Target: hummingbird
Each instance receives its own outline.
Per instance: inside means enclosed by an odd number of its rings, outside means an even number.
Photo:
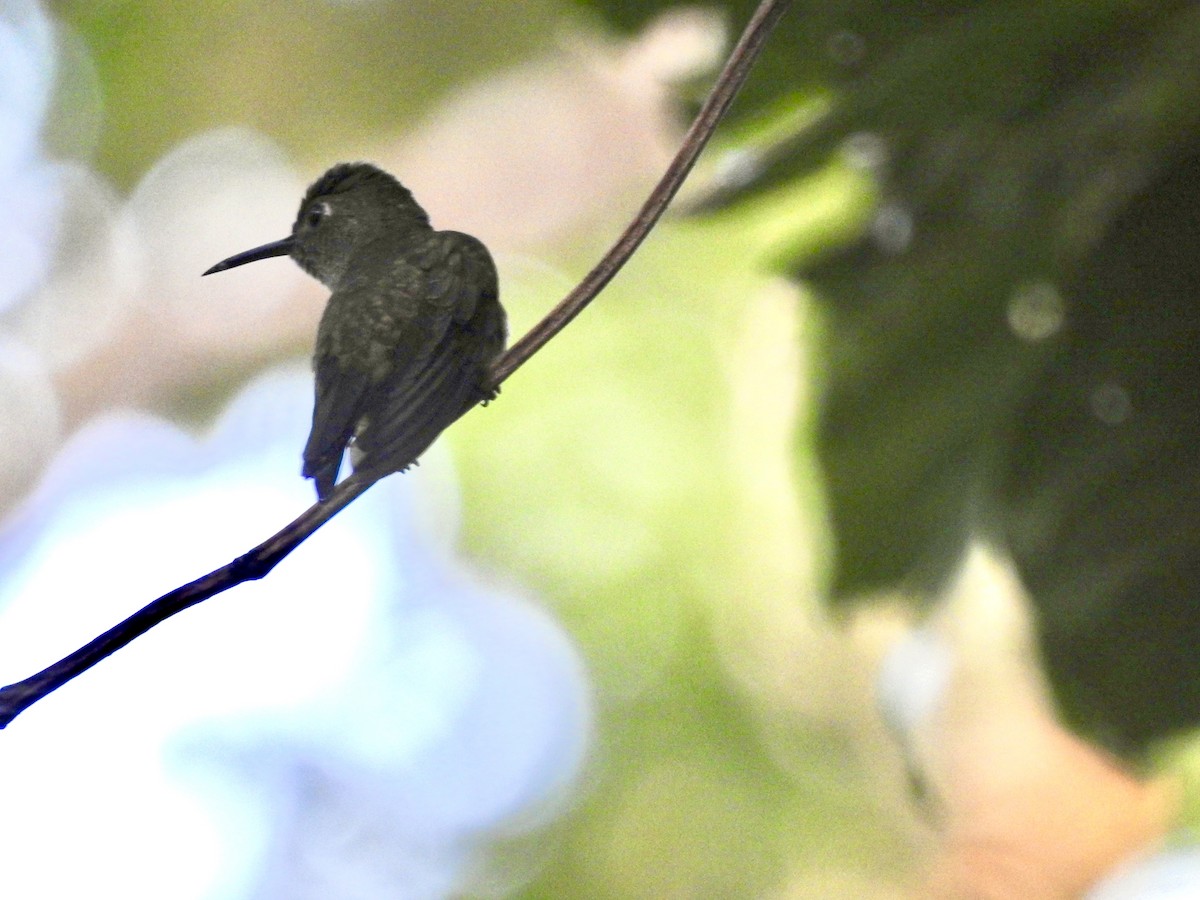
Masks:
[[[483,385],[489,365],[504,351],[507,334],[506,316],[499,299],[497,268],[483,242],[457,231],[436,231],[410,191],[391,175],[368,163],[337,163],[308,187],[289,237],[229,257],[202,273],[206,275],[285,254],[332,291],[318,326],[314,356],[315,400],[311,430],[303,454],[303,476],[314,480],[318,498],[324,500],[334,488],[347,448],[355,471],[374,480],[410,467],[446,427],[475,405],[495,398]]]

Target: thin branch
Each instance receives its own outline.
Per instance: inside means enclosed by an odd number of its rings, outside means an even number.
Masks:
[[[493,366],[490,387],[497,387],[570,322],[594,299],[630,258],[658,221],[681,186],[745,80],[772,30],[789,5],[789,0],[763,0],[756,9],[731,53],[709,95],[685,135],[678,151],[665,172],[635,217],[605,255],[574,289],[548,314],[523,337]]]
[[[576,317],[601,291],[628,260],[661,217],[740,88],[771,31],[788,6],[788,0],[763,0],[750,20],[666,172],[628,227],[596,266],[545,318],[505,353],[491,369],[484,390],[488,395]],[[221,568],[165,594],[82,647],[33,676],[0,689],[0,729],[4,728],[22,711],[175,614],[242,583],[262,578],[307,538],[371,486],[372,480],[353,474],[336,486],[333,492],[266,541]]]
[[[372,482],[352,474],[337,485],[324,502],[316,503],[275,535],[229,563],[160,597],[72,653],[27,679],[0,689],[0,728],[7,726],[20,712],[114,653],[165,620],[186,609],[242,583],[263,578],[281,561],[326,522],[364,492]]]

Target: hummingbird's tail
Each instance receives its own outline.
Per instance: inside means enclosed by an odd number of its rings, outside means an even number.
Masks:
[[[364,406],[371,393],[370,380],[364,375],[350,371],[340,371],[337,378],[318,378],[312,428],[303,453],[303,476],[314,479],[319,499],[324,500],[332,490],[337,478],[345,451],[363,414]]]
[[[324,501],[334,488],[341,461],[340,457],[330,461],[315,469],[310,469],[307,463],[303,471],[304,476],[314,479],[318,500]]]

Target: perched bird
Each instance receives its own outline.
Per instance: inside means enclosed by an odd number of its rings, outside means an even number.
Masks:
[[[482,386],[488,365],[505,349],[506,315],[499,301],[497,271],[488,250],[477,238],[458,232],[433,230],[426,212],[394,177],[370,164],[344,163],[333,166],[308,189],[289,237],[230,257],[206,271],[206,275],[270,257],[287,255],[332,291],[318,328],[314,359],[315,399],[312,427],[304,452],[303,476],[314,479],[318,497],[324,499],[333,488],[347,447],[356,472],[376,479],[411,466],[445,428],[472,406],[493,397]]]

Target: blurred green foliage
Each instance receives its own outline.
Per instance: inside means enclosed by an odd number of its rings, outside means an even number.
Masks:
[[[983,533],[1010,549],[1038,608],[1042,649],[1057,696],[1073,722],[1118,750],[1135,752],[1157,737],[1193,726],[1200,720],[1200,667],[1193,649],[1200,626],[1200,533],[1187,524],[1199,513],[1200,434],[1194,398],[1198,380],[1196,158],[1200,133],[1200,13],[1191,2],[889,3],[880,2],[795,3],[739,110],[743,119],[768,114],[785,97],[829,94],[829,112],[750,152],[753,177],[718,193],[722,203],[776,190],[837,154],[858,159],[879,183],[877,212],[856,237],[818,260],[792,258],[785,267],[816,289],[826,320],[824,393],[818,439],[837,545],[834,599],[854,599],[873,589],[902,585],[926,595],[943,582],[971,533]],[[657,5],[603,1],[591,4],[624,25],[642,21]],[[735,23],[755,4],[729,4]]]
[[[194,4],[184,16],[169,0],[113,0],[99,3],[60,0],[49,5],[75,28],[86,43],[103,89],[103,128],[95,162],[120,185],[128,188],[165,150],[199,130],[220,125],[243,125],[265,132],[302,157],[322,163],[331,153],[345,152],[417,115],[450,89],[547,46],[552,31],[532,24],[549,20],[557,6],[550,0],[514,0],[502,15],[486,15],[487,4],[438,2],[434,0],[401,3],[264,0]],[[470,52],[462,52],[468,35]]]
[[[808,654],[811,677],[825,680],[824,698],[796,710],[797,683],[770,688],[754,683],[783,609],[811,620],[816,573],[796,556],[824,539],[811,517],[796,524],[787,477],[771,481],[778,505],[756,504],[747,482],[759,474],[746,468],[783,460],[785,431],[772,424],[760,428],[735,408],[740,387],[765,405],[764,424],[791,419],[787,385],[752,378],[735,348],[755,314],[747,300],[765,289],[748,262],[762,252],[756,210],[718,220],[664,225],[592,308],[507,383],[496,407],[456,426],[458,457],[467,491],[469,545],[540,591],[582,650],[596,687],[596,770],[545,870],[527,896],[766,896],[796,872],[827,872],[829,896],[857,896],[853,876],[889,883],[901,878],[911,865],[911,822],[889,804],[869,732],[865,685],[855,678],[855,660],[824,649],[810,630],[780,638],[787,654]],[[570,285],[507,282],[510,312],[518,322],[538,315]],[[809,224],[818,234],[846,217],[850,195],[837,172],[808,185],[812,200],[829,196],[827,220]],[[802,334],[788,314],[776,312],[766,346],[745,347],[744,354],[775,353]],[[568,255],[581,272],[600,247]]]

